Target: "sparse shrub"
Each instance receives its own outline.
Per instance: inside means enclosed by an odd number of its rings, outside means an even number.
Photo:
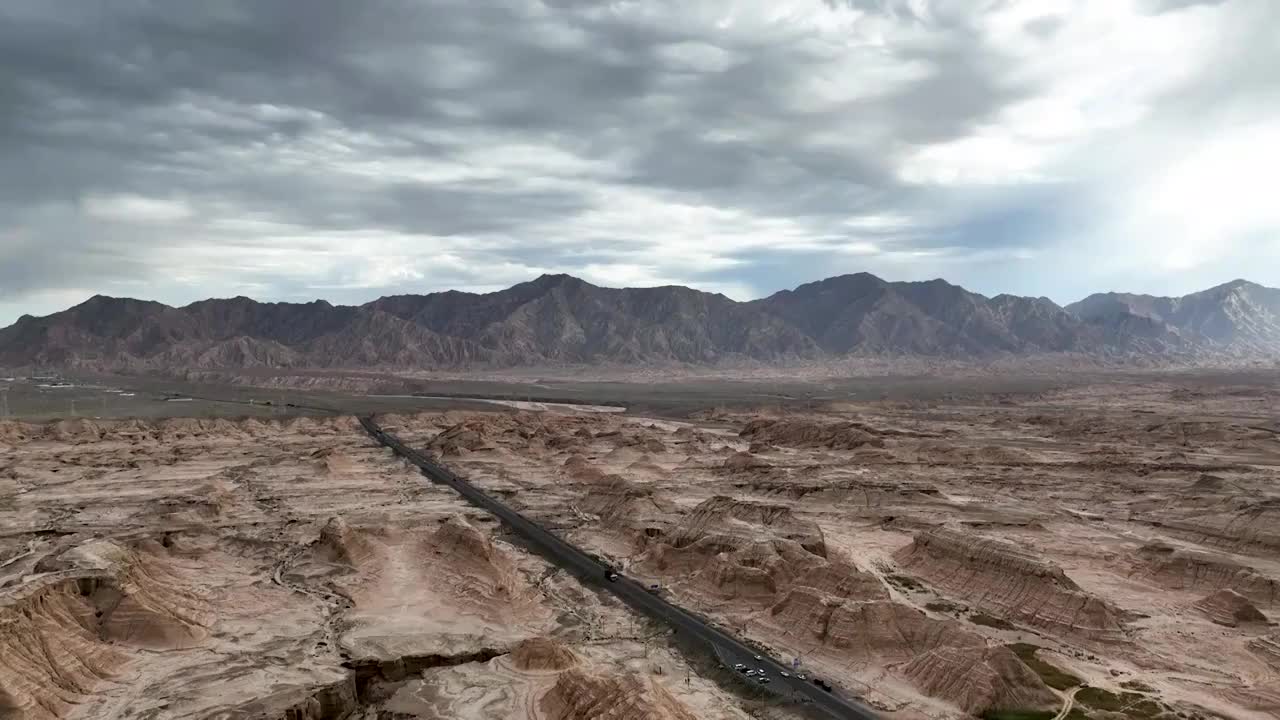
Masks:
[[[970,621],[978,625],[1004,630],[1016,630],[1015,626],[1003,619],[982,613],[978,613],[970,617]]]
[[[1008,646],[1027,666],[1039,675],[1046,685],[1057,690],[1064,690],[1084,684],[1083,680],[1069,673],[1062,670],[1038,657],[1037,652],[1040,647],[1027,643],[1016,643]]]

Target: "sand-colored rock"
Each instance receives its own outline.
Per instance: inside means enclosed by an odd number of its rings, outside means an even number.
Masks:
[[[599,516],[601,520],[620,527],[660,532],[670,523],[669,519],[674,511],[674,506],[670,499],[650,486],[634,483],[618,475],[612,474],[601,478],[582,494],[577,503],[579,510]]]
[[[299,563],[294,572],[297,577],[323,577],[353,604],[338,642],[352,658],[362,661],[392,662],[406,656],[461,655],[511,644],[538,634],[550,620],[549,613],[538,604],[539,596],[518,571],[510,551],[495,544],[489,536],[458,516],[450,516],[432,527],[410,530],[352,526],[340,518],[328,521],[310,559]]]
[[[772,467],[771,464],[749,452],[737,452],[725,459],[722,464],[723,468],[730,471],[735,472],[755,471],[766,470]]]
[[[1124,613],[1103,599],[1086,593],[1057,566],[1007,541],[949,529],[935,529],[915,534],[912,544],[895,553],[895,559],[907,571],[922,578],[945,593],[965,600],[995,616],[1048,631],[1099,640],[1123,639]]]
[[[748,544],[759,538],[771,536],[794,540],[807,550],[819,556],[825,556],[826,552],[821,529],[816,523],[798,518],[786,506],[734,499],[728,496],[718,495],[701,503],[690,512],[672,532],[671,543],[678,548],[689,545],[709,536],[723,536],[729,545]]]
[[[751,442],[760,442],[782,447],[811,448],[822,448],[838,450],[847,450],[865,446],[884,447],[884,440],[881,433],[873,428],[857,422],[833,422],[825,423],[799,418],[756,418],[747,423],[739,433],[740,437]]]
[[[1262,607],[1273,607],[1280,603],[1280,581],[1262,575],[1253,568],[1233,561],[1221,555],[1207,552],[1174,548],[1164,543],[1152,543],[1142,547],[1139,552],[1139,572],[1163,587],[1180,590],[1207,590],[1232,589]]]
[[[92,572],[99,575],[91,583],[81,582],[81,590],[94,607],[94,627],[99,638],[124,645],[155,650],[175,650],[197,647],[208,637],[208,629],[216,619],[209,590],[193,587],[188,579],[173,572],[167,549],[153,541],[143,541],[130,548],[107,540],[94,540],[43,560],[36,569],[64,573]]]
[[[1206,596],[1195,603],[1194,607],[1215,623],[1230,627],[1253,623],[1267,623],[1267,617],[1245,597],[1231,589],[1223,589]]]
[[[554,686],[540,701],[540,707],[547,720],[697,720],[695,715],[663,688],[647,678],[634,675],[598,675],[571,668],[560,675]]]
[[[781,630],[783,636],[794,635],[798,641],[807,644],[815,642],[838,651],[841,656],[858,663],[887,663],[907,661],[925,652],[941,647],[987,647],[985,638],[964,628],[958,621],[932,619],[917,609],[899,603],[882,600],[868,602],[846,601],[830,597],[810,588],[801,587],[792,590],[769,610],[770,622]]]
[[[330,683],[317,686],[299,686],[279,688],[265,695],[220,710],[211,716],[209,720],[229,720],[242,718],[256,720],[327,720],[356,717],[361,705],[358,697],[355,674],[343,673],[340,678]]]
[[[1260,658],[1276,672],[1280,674],[1280,633],[1272,633],[1261,637],[1255,638],[1249,642],[1248,647]]]
[[[946,399],[871,400],[882,383],[823,379],[843,401],[817,402],[807,415],[793,402],[774,416],[824,427],[846,423],[885,444],[833,450],[821,434],[790,444],[743,438],[723,426],[769,413],[739,404],[701,428],[688,420],[688,403],[709,388],[696,380],[681,388],[679,419],[460,411],[403,414],[386,422],[417,449],[451,428],[460,443],[449,467],[675,601],[778,652],[903,720],[1008,710],[1056,709],[998,646],[1016,636],[1066,650],[1041,656],[1094,683],[1141,681],[1180,712],[1251,718],[1275,714],[1280,640],[1261,626],[1225,627],[1208,622],[1192,602],[1223,589],[1235,590],[1270,617],[1280,562],[1265,547],[1280,447],[1273,434],[1254,439],[1230,424],[1275,413],[1274,382],[1248,398],[1196,387],[1197,426],[1179,425],[1188,403],[1166,401],[1168,387],[1110,383],[1081,388],[1057,374],[996,398],[973,388],[999,380],[969,377]],[[538,706],[562,672],[655,679],[701,720],[740,720],[747,703],[694,673],[691,686],[672,646],[621,607],[532,557],[500,525],[370,442],[351,418],[284,418],[279,414],[256,420],[86,420],[81,423],[0,425],[0,593],[80,571],[97,578],[78,602],[90,609],[92,640],[122,655],[107,681],[91,679],[71,695],[74,720],[110,720],[342,714],[342,704],[323,709],[353,664],[367,677],[415,677],[398,705],[363,710],[428,718],[544,717]],[[894,555],[938,523],[1010,542],[1042,565],[983,559],[980,552],[894,571]],[[1061,620],[1078,594],[1147,615],[1119,633],[1132,642],[1103,642]],[[562,664],[549,649],[521,662],[522,641],[550,636],[570,645],[578,661],[566,670],[520,667]],[[709,497],[756,506],[699,518]],[[1055,621],[1040,625],[1003,609],[1021,605]],[[111,610],[104,626],[121,640],[104,642],[96,599]],[[989,627],[977,612],[1007,619],[1019,628]],[[1058,429],[1031,421],[1033,414],[1062,417]],[[1087,601],[1078,609],[1087,626],[1100,625]],[[1168,554],[1137,549],[1163,542],[1180,548]]]
[[[983,445],[972,447],[928,439],[893,448],[894,457],[913,462],[929,464],[965,465],[1019,466],[1028,464],[1032,459],[1029,454],[1018,449],[994,445]]]
[[[92,601],[82,591],[111,578],[104,573],[85,571],[45,579],[0,597],[0,716],[17,720],[54,720],[65,717],[105,682],[125,669],[130,656],[124,650],[105,641],[99,635]]]
[[[899,671],[920,689],[932,696],[949,700],[968,713],[978,716],[993,710],[1055,710],[1061,703],[1034,671],[1027,667],[1015,654],[1005,647],[943,646],[922,653],[900,667]]]
[[[1209,546],[1235,552],[1271,557],[1280,556],[1280,497],[1259,502],[1243,502],[1238,509],[1225,512],[1198,512],[1192,516],[1163,521],[1162,526],[1183,536]]]
[[[553,639],[544,637],[537,637],[522,641],[511,651],[511,661],[516,668],[523,670],[545,671],[550,670],[564,670],[578,663],[580,659],[569,647]]]

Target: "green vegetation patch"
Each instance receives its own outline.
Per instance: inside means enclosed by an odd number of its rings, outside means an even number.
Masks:
[[[1120,683],[1120,686],[1128,690],[1147,693],[1151,693],[1155,692],[1154,688],[1138,680],[1129,680]]]
[[[983,720],[1051,720],[1056,717],[1057,713],[1052,711],[1018,710],[988,710],[980,716]]]
[[[1037,654],[1039,647],[1028,643],[1016,643],[1007,646],[1050,687],[1059,690],[1064,690],[1084,684],[1083,680],[1039,658]]]
[[[887,580],[900,588],[912,591],[922,591],[925,589],[923,584],[915,578],[907,575],[895,573],[887,576]]]
[[[984,613],[978,613],[970,617],[970,621],[978,625],[1004,630],[1014,630],[1017,628],[1007,621]]]
[[[1119,713],[1130,718],[1158,719],[1173,716],[1165,705],[1138,693],[1129,692],[1113,693],[1099,688],[1087,687],[1078,692],[1076,696],[1076,703],[1089,709]]]

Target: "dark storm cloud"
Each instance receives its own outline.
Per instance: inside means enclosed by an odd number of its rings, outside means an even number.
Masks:
[[[589,0],[228,0],[212,3],[127,0],[87,3],[10,0],[0,10],[0,235],[0,304],[43,290],[99,291],[107,284],[219,276],[279,298],[326,292],[349,299],[362,292],[499,284],[536,272],[619,265],[660,278],[706,279],[769,291],[804,267],[855,269],[863,257],[908,258],[911,250],[957,253],[1035,248],[1075,229],[1067,219],[1081,190],[984,191],[904,179],[903,167],[923,149],[946,146],[1000,126],[1005,110],[1044,91],[1044,79],[1019,70],[1024,59],[992,40],[987,16],[1014,3],[949,0],[805,0],[777,3],[618,3]],[[1264,85],[1268,55],[1253,41],[1230,56],[1235,71]],[[1045,44],[1067,31],[1071,15],[1020,20],[1028,39]],[[1206,65],[1195,86],[1169,89],[1168,101],[1191,106],[1221,79]],[[701,233],[717,237],[707,268],[679,258]],[[204,275],[179,272],[170,263],[186,254],[212,266]],[[185,297],[225,294],[214,287],[164,290]],[[797,247],[762,250],[776,230]],[[828,11],[841,10],[808,23],[775,19]],[[382,253],[402,260],[404,272],[378,264]],[[1166,12],[1191,3],[1165,0],[1150,6]],[[775,262],[793,269],[771,276]],[[685,225],[667,221],[671,207]],[[980,152],[976,161],[1002,166]]]
[[[1228,0],[1144,0],[1145,7],[1149,12],[1160,13],[1180,10],[1197,6],[1211,6],[1220,5]]]

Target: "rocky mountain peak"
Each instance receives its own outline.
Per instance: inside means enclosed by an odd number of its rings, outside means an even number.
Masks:
[[[25,317],[0,332],[0,367],[51,365],[109,370],[260,366],[417,368],[557,364],[639,364],[815,361],[846,356],[902,355],[975,359],[1045,353],[1144,358],[1152,362],[1198,355],[1273,358],[1280,350],[1280,292],[1241,279],[1176,299],[1119,293],[1097,294],[1063,309],[1048,299],[1003,294],[990,299],[941,279],[918,282],[889,282],[866,272],[826,278],[747,303],[683,286],[620,289],[600,287],[567,274],[547,274],[504,290],[483,294],[453,291],[385,297],[362,306],[335,306],[323,300],[301,303],[262,303],[246,297],[204,300],[179,308],[148,301],[98,295],[66,311],[42,318]]]

